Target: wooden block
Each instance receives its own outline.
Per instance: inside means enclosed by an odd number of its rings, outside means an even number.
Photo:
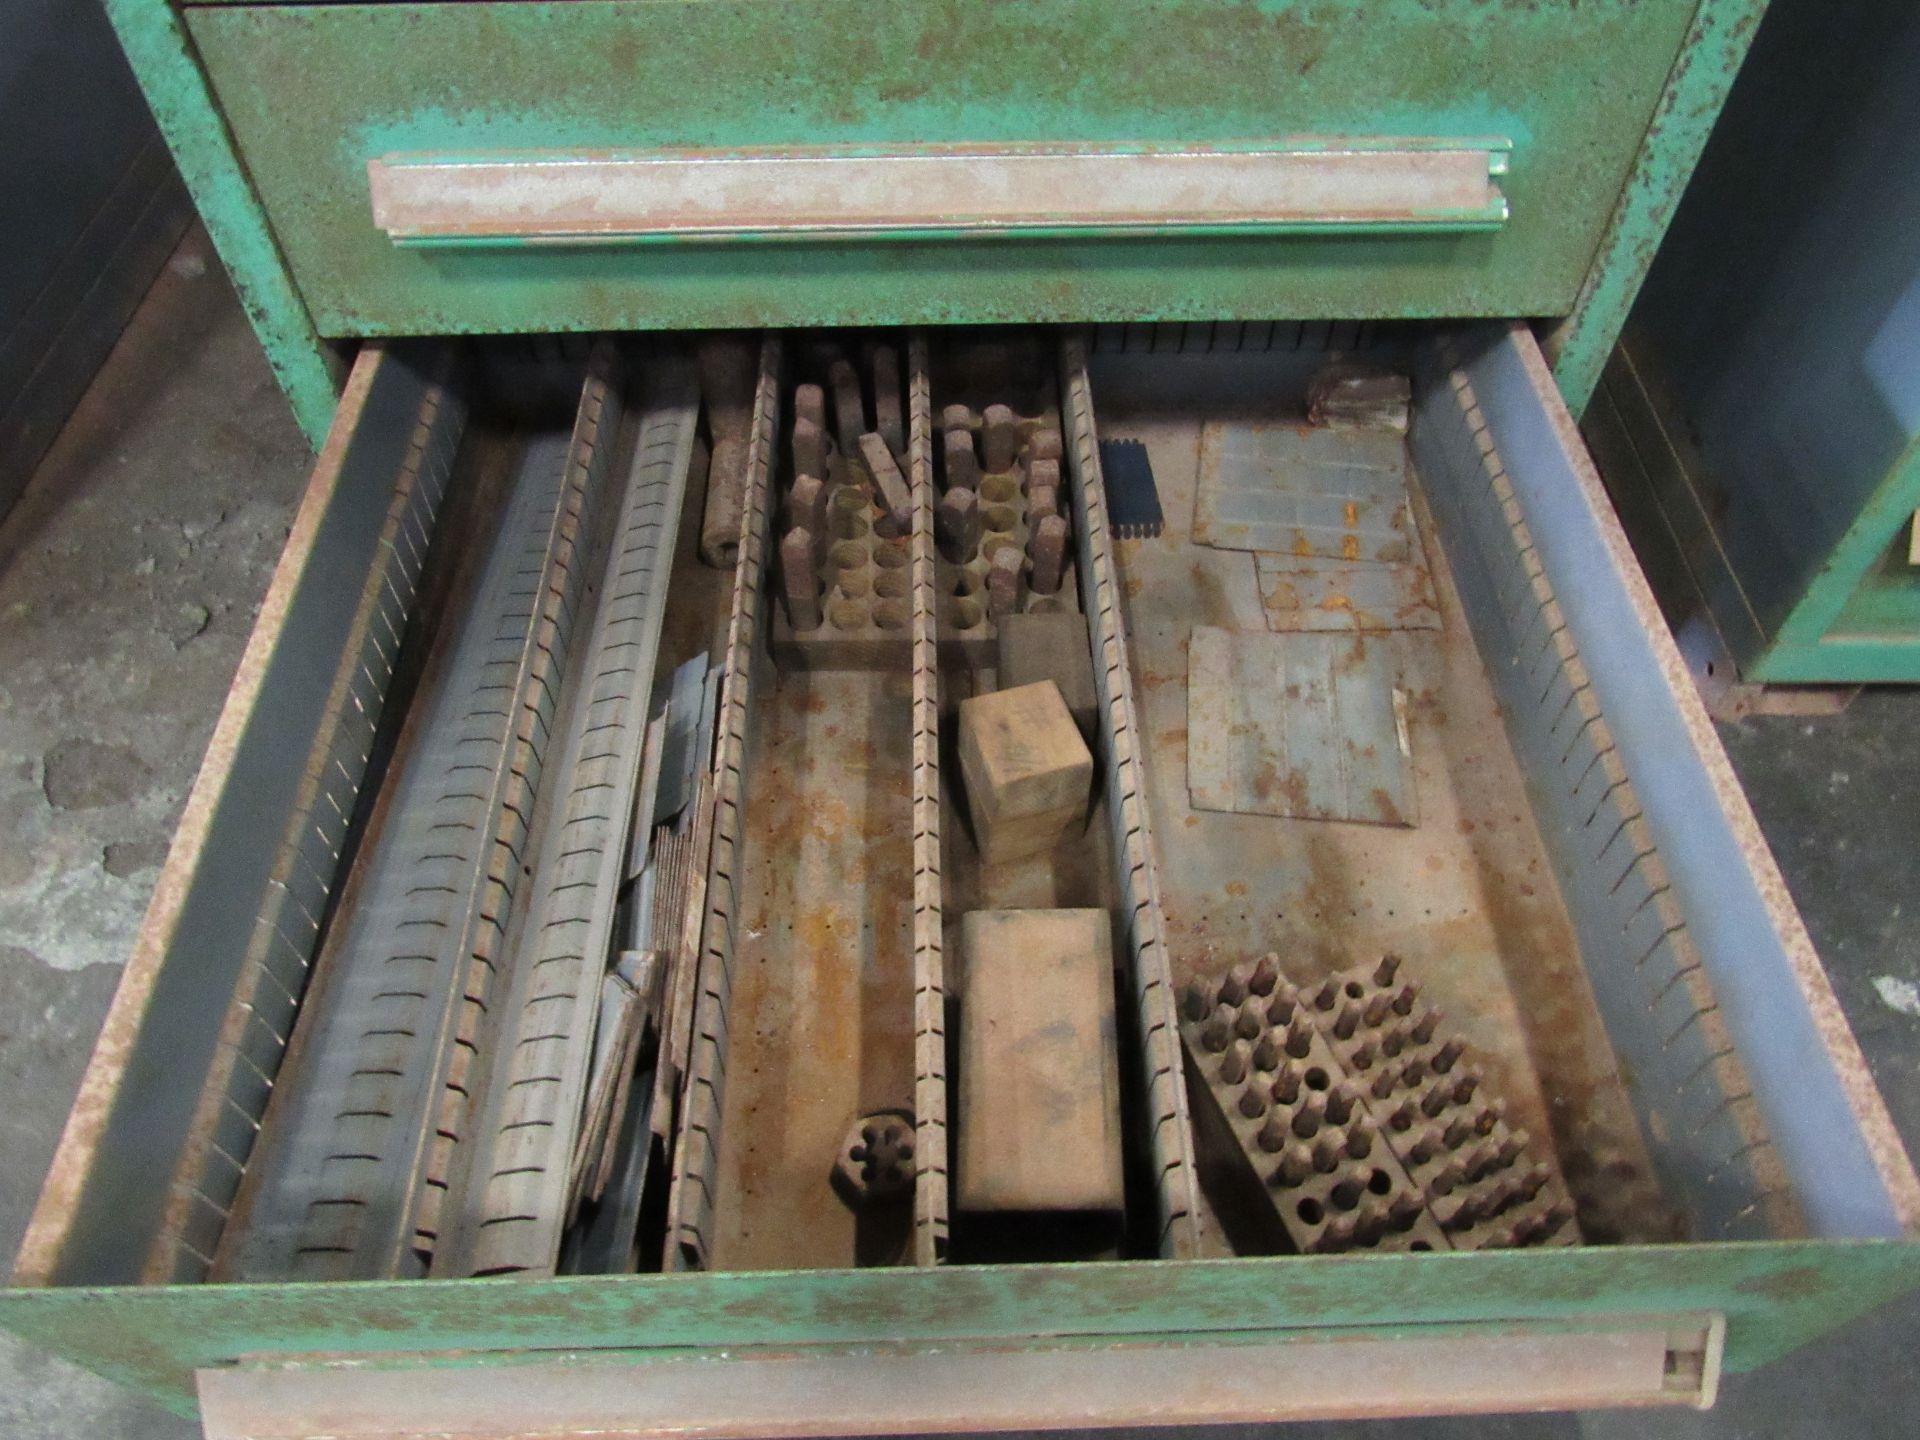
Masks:
[[[877,432],[867,432],[858,438],[859,453],[889,515],[901,528],[901,534],[910,525],[912,508],[910,491],[883,436]]]
[[[995,863],[1048,851],[1085,812],[1091,784],[1092,757],[1056,683],[1049,680],[968,699],[960,705],[960,754],[967,801],[977,844],[985,860]]]
[[[984,468],[991,472],[1003,472],[1011,468],[1015,460],[1018,437],[1016,417],[1010,407],[1000,404],[987,406],[983,413],[982,444]]]
[[[1065,518],[1055,513],[1038,519],[1028,543],[1031,566],[1030,584],[1035,594],[1052,595],[1059,591],[1066,561],[1068,527]]]
[[[1078,613],[1048,612],[1011,615],[1000,622],[997,637],[997,677],[1000,687],[1010,690],[1047,680],[1054,681],[1083,736],[1091,741],[1098,719],[1098,701],[1092,666],[1091,645],[1086,618]]]
[[[945,485],[949,488],[978,489],[980,477],[979,463],[971,434],[966,429],[950,429],[943,434]]]
[[[1124,1206],[1110,917],[1104,909],[973,911],[961,920],[960,1058],[956,1202],[959,1209],[977,1211],[1120,1211]]]

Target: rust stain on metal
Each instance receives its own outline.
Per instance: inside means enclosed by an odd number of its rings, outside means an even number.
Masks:
[[[1590,1155],[1589,1173],[1622,1158],[1650,1181],[1651,1172],[1532,815],[1526,790],[1443,555],[1436,545],[1428,555],[1438,631],[1418,631],[1419,662],[1404,676],[1405,712],[1421,826],[1412,831],[1192,812],[1178,756],[1157,755],[1148,775],[1155,820],[1182,839],[1162,852],[1162,891],[1177,982],[1277,949],[1308,979],[1397,950],[1432,978],[1429,990],[1484,1059],[1488,1080],[1508,1101],[1511,1121],[1551,1140],[1562,1161]],[[1194,626],[1245,626],[1248,607],[1263,609],[1258,578],[1199,561],[1193,549],[1165,544],[1129,550],[1125,562],[1144,719],[1156,737],[1187,720],[1186,641]],[[1194,476],[1167,467],[1159,476],[1167,513],[1181,514]],[[1191,429],[1160,432],[1142,421],[1133,430],[1154,445],[1191,446]],[[1672,1238],[1657,1204],[1646,1207],[1649,1238]],[[1433,533],[1416,484],[1412,532]],[[1245,895],[1227,891],[1227,879],[1246,883]]]
[[[717,1269],[764,1269],[853,1264],[860,1254],[861,1226],[828,1182],[849,1115],[911,1104],[914,1080],[910,887],[897,882],[912,872],[909,676],[862,672],[789,672],[762,691],[753,720],[752,765],[745,792],[740,907],[714,1262]]]

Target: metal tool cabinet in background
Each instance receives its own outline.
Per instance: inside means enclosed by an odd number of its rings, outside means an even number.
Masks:
[[[1762,1365],[1920,1280],[1920,1188],[1573,428],[1762,8],[1755,0],[978,4],[615,0],[277,5],[111,0],[113,17],[291,401],[322,453],[15,1271],[0,1323],[231,1434],[878,1432],[1711,1401],[1721,1371]],[[1253,946],[1269,922],[1337,932],[1362,910],[1309,899],[1298,820],[1196,813],[1176,740],[1188,633],[1234,628],[1209,566],[1238,565],[1256,614],[1255,560],[1204,556],[1187,530],[1208,426],[1298,423],[1284,403],[1330,355],[1358,352],[1413,377],[1404,461],[1434,578],[1427,652],[1454,688],[1412,721],[1428,800],[1512,794],[1499,855],[1475,825],[1434,825],[1437,869],[1388,837],[1376,875],[1496,942],[1509,979],[1470,1020],[1545,1117],[1538,1054],[1580,1049],[1575,1087],[1657,1177],[1662,1223],[1627,1226],[1641,1242],[1394,1253],[1232,1255],[1203,1215],[1172,991],[1213,963],[1203,932]],[[935,595],[933,417],[963,392],[970,324],[1024,355],[1060,434],[1076,613],[1096,662],[1089,728],[1099,785],[1079,883],[1113,919],[1126,1103],[1126,1229],[1115,1259],[998,1265],[948,1249],[942,888],[983,886],[963,826],[944,823],[945,628],[964,597]],[[359,995],[324,962],[317,937],[410,965],[421,957],[386,942],[417,905],[477,955],[502,914],[558,913],[606,941],[607,911],[568,911],[586,850],[523,868],[517,791],[543,769],[529,740],[654,644],[662,667],[697,653],[722,675],[712,752],[690,792],[714,854],[691,901],[691,1020],[659,1053],[689,1073],[659,1273],[572,1273],[547,1220],[494,1264],[432,1209],[470,1174],[507,1181],[497,1221],[548,1217],[574,1156],[542,1134],[539,1164],[492,1163],[515,1120],[469,1098],[456,1051],[479,1009],[548,997],[423,984]],[[818,695],[781,671],[771,580],[799,375],[828,347],[889,349],[911,513],[893,668]],[[854,1021],[893,1047],[915,1106],[911,1265],[864,1266],[819,1172],[796,1213],[751,1200],[740,1146],[778,1125],[837,1054],[781,984],[813,952],[752,909],[784,884],[852,922],[885,903],[895,1008]],[[672,510],[708,439],[740,444],[743,515],[722,569],[679,555],[657,632],[575,573],[574,530],[646,536],[587,518],[601,493]],[[1099,444],[1109,431],[1144,443],[1169,504],[1161,539],[1115,536]],[[418,846],[417,757],[444,738],[482,751],[486,787],[423,797],[485,853]],[[705,385],[696,436],[681,331],[749,331],[751,410]],[[631,716],[555,731],[553,816],[595,785],[582,735],[619,734],[617,766],[637,764]],[[331,1087],[320,1126],[274,1089],[282,1052]],[[432,706],[496,663],[516,711]],[[786,843],[842,785],[870,822]],[[440,623],[446,653],[416,653],[451,593],[488,598]],[[333,1029],[365,1042],[355,1064],[326,1069]],[[755,1077],[790,1035],[795,1084]],[[547,588],[521,594],[489,534]]]
[[[1773,7],[1586,419],[1588,437],[1645,565],[1700,666],[1719,653],[1746,679],[1774,684],[1920,681],[1920,377],[1913,358],[1920,345],[1920,190],[1912,161],[1920,96],[1910,78],[1920,47],[1920,21],[1907,9],[1794,1]]]

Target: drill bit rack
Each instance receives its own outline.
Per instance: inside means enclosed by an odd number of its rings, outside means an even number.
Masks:
[[[1458,1037],[1449,1033],[1442,1012],[1423,999],[1417,982],[1400,979],[1405,966],[1389,955],[1375,964],[1337,973],[1311,989],[1309,1007],[1315,1023],[1377,1117],[1385,1140],[1403,1162],[1453,1249],[1578,1243],[1574,1208],[1556,1171],[1538,1152],[1528,1131],[1508,1126],[1503,1102],[1490,1094],[1483,1071]]]

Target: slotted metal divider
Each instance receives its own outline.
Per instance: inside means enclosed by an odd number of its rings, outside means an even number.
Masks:
[[[529,827],[585,577],[584,550],[622,416],[617,353],[601,344],[590,361],[572,434],[539,436],[527,448],[509,509],[431,714],[399,777],[387,826],[373,840],[356,904],[330,940],[329,968],[287,1062],[302,1071],[269,1115],[273,1143],[249,1170],[246,1223],[215,1269],[231,1278],[368,1278],[421,1273],[437,1241],[451,1158],[465,1128],[467,1100],[507,923],[522,876]]]
[[[1383,325],[1372,321],[1326,320],[1318,321],[1255,321],[1141,322],[1105,324],[1094,327],[1087,345],[1094,355],[1123,354],[1317,352],[1350,352],[1368,349],[1378,341]]]
[[[750,432],[739,547],[731,596],[713,772],[714,816],[695,1002],[679,1100],[680,1132],[672,1166],[664,1260],[667,1270],[704,1269],[711,1253],[715,1207],[714,1181],[725,1096],[727,1046],[738,900],[735,889],[740,853],[749,724],[757,664],[761,662],[765,577],[771,528],[772,479],[780,405],[781,341],[771,334],[763,340]]]
[[[217,1044],[215,1060],[199,1093],[190,1132],[204,1140],[184,1153],[170,1184],[166,1212],[141,1278],[149,1284],[206,1278],[256,1137],[306,985],[324,914],[339,881],[339,859],[367,772],[376,729],[426,561],[427,550],[467,417],[457,350],[441,348],[423,391],[370,569],[362,583],[341,660],[319,712],[323,720],[307,758]]]
[[[690,362],[663,358],[643,367],[647,399],[612,543],[606,556],[586,659],[591,669],[572,708],[558,773],[567,787],[531,861],[536,888],[507,969],[507,1000],[489,1048],[481,1122],[473,1127],[461,1205],[433,1267],[445,1274],[553,1273],[572,1204],[569,1182],[615,916],[678,529],[696,440],[700,395]]]
[[[1138,1051],[1128,1076],[1145,1114],[1153,1173],[1159,1251],[1164,1258],[1192,1258],[1199,1252],[1200,1213],[1190,1117],[1181,1058],[1176,1001],[1164,931],[1144,775],[1144,741],[1135,700],[1102,477],[1085,339],[1077,333],[1062,337],[1058,356],[1082,607],[1092,628],[1095,687],[1106,738],[1100,754],[1124,939],[1126,979],[1134,995]]]
[[[1458,346],[1448,340],[1427,356],[1411,440],[1461,597],[1500,699],[1509,737],[1533,785],[1536,812],[1610,1037],[1621,1056],[1652,1159],[1668,1194],[1684,1202],[1699,1234],[1716,1238],[1757,1239],[1804,1233],[1804,1222],[1657,846],[1534,539]]]
[[[909,342],[909,481],[913,502],[910,554],[912,613],[913,966],[915,1059],[914,1260],[917,1265],[934,1265],[945,1259],[950,1231],[946,1008],[941,861],[941,802],[939,756],[940,688],[938,645],[938,588],[934,533],[935,489],[932,456],[931,380],[926,336],[916,332]]]

